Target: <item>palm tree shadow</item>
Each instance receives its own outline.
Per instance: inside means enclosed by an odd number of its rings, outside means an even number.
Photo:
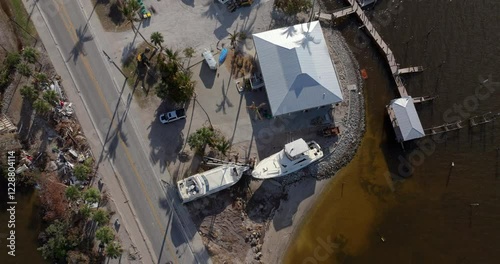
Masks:
[[[217,107],[216,112],[220,112],[222,110],[225,115],[226,113],[226,103],[228,107],[233,107],[233,104],[232,104],[227,96],[227,91],[229,88],[229,84],[227,88],[225,88],[224,82],[222,86],[221,85],[222,91],[222,99],[220,103],[221,104],[216,104]]]
[[[307,30],[304,30],[303,25],[301,25],[302,35],[303,33],[303,38],[295,42],[298,44],[303,48],[308,50],[309,54],[311,54],[311,49],[310,45],[312,41],[313,44],[319,44],[322,42],[319,40],[315,40],[315,37],[311,34],[310,29],[310,23],[308,23]]]
[[[287,38],[289,37],[293,37],[297,32],[297,31],[294,26],[290,26],[283,30],[284,31],[280,34],[285,35],[285,33]]]
[[[77,36],[77,41],[73,47],[70,53],[70,58],[65,62],[67,62],[72,58],[75,64],[77,60],[80,55],[86,56],[86,51],[85,53],[84,46],[85,42],[93,40],[93,36],[89,35],[86,35],[87,31],[87,26],[86,26],[82,29],[81,25],[79,28],[75,30],[75,32]]]

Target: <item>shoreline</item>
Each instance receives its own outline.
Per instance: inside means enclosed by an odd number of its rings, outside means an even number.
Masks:
[[[340,121],[345,127],[339,140],[331,146],[329,155],[319,163],[312,165],[308,168],[311,176],[301,178],[299,173],[295,174],[283,181],[285,188],[284,192],[288,194],[289,199],[281,201],[276,211],[267,224],[262,246],[263,258],[263,263],[276,263],[283,260],[291,242],[295,239],[299,230],[316,201],[324,195],[325,187],[332,185],[333,179],[337,172],[349,163],[355,155],[365,131],[365,104],[362,91],[363,83],[359,71],[359,65],[340,32],[332,28],[324,28],[325,38],[329,40],[328,46],[336,67],[340,65],[343,69],[343,73],[339,77],[344,97],[344,101],[341,105],[345,103],[349,109],[348,114]],[[290,208],[297,208],[296,213],[292,215],[293,224],[277,231],[271,223],[277,217],[276,212],[285,211]],[[292,199],[301,193],[305,184],[315,184],[314,193],[310,196],[303,200]],[[346,85],[356,83],[358,87],[356,92],[348,91]],[[283,240],[288,240],[284,244]]]

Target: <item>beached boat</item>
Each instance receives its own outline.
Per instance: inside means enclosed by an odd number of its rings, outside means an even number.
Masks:
[[[211,194],[218,192],[235,184],[239,181],[245,171],[249,169],[247,166],[241,166],[233,164],[225,164],[216,168],[188,177],[177,182],[178,191],[183,203],[186,203]]]
[[[322,158],[324,156],[320,146],[316,142],[312,141],[306,143],[303,139],[299,139],[285,145],[284,149],[260,161],[255,167],[252,173],[252,177],[259,179],[266,179],[284,176],[291,173],[299,170]]]

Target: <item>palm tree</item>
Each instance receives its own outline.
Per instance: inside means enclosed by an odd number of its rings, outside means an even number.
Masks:
[[[162,52],[163,48],[162,43],[163,45],[164,40],[163,35],[159,32],[153,32],[151,35],[150,40],[151,38],[151,43],[155,45],[156,46],[160,47],[160,53]]]
[[[76,186],[70,186],[66,189],[65,194],[66,198],[70,201],[72,202],[76,202],[81,196],[81,192],[79,190]]]
[[[97,209],[99,210],[95,211],[92,217],[92,221],[93,219],[98,225],[102,225],[108,223],[109,221],[109,214],[106,210],[102,209]]]
[[[34,77],[34,83],[37,87],[39,84],[43,84],[48,82],[48,77],[45,73],[39,72],[37,73],[35,73],[33,77]]]
[[[234,31],[231,35],[231,33],[229,33],[229,37],[227,38],[229,38],[231,47],[234,49],[236,48],[236,44],[239,42],[240,38],[240,32],[237,32],[235,29]]]
[[[134,32],[138,33],[145,42],[149,44],[148,42],[136,27],[135,28],[134,22],[139,21],[141,20],[137,17],[137,13],[140,9],[141,8],[138,1],[136,0],[126,0],[121,6],[119,9],[128,22],[126,23],[131,23],[131,26]]]
[[[106,248],[105,252],[108,257],[112,259],[116,259],[119,258],[123,251],[123,250],[119,242],[115,241],[113,241],[106,246]]]
[[[5,59],[4,64],[8,69],[13,69],[17,67],[17,66],[21,61],[21,56],[20,54],[16,52],[11,52],[13,53],[8,53]]]
[[[261,120],[262,118],[261,114],[260,113],[260,108],[261,108],[267,104],[265,103],[261,103],[260,105],[256,106],[255,102],[252,101],[252,103],[249,107],[248,105],[247,108],[254,111],[255,115],[255,119]]]
[[[172,62],[179,66],[182,66],[179,63],[180,60],[179,51],[175,50],[177,51],[171,50],[173,49],[166,48],[165,51],[166,54],[168,59]]]
[[[38,91],[32,86],[25,85],[20,89],[20,93],[23,98],[29,101],[33,101],[37,99],[38,97]]]
[[[213,146],[213,140],[215,136],[215,135],[214,131],[210,128],[204,127],[202,127],[188,137],[187,142],[191,149],[195,149],[197,153],[203,155],[206,145]]]
[[[79,212],[85,219],[86,219],[90,217],[92,213],[92,210],[89,205],[85,204],[84,204],[80,207]]]
[[[188,67],[189,69],[190,59],[194,56],[195,50],[191,47],[185,48],[183,52],[185,56],[189,59],[188,62]]]
[[[88,203],[95,203],[100,201],[101,196],[98,190],[94,188],[90,188],[85,191],[83,196],[85,201]]]
[[[33,103],[33,107],[38,114],[43,115],[47,113],[51,110],[51,106],[44,100],[40,99],[38,99]]]
[[[231,143],[227,140],[223,138],[215,145],[215,147],[219,152],[222,156],[226,157],[227,156],[227,152],[229,151],[231,147]]]
[[[16,68],[17,68],[18,72],[22,75],[26,77],[28,77],[32,74],[32,70],[28,63],[24,63],[26,62],[22,62],[18,64]]]
[[[79,164],[74,167],[74,172],[73,170],[74,176],[78,179],[76,180],[82,181],[87,180],[89,175],[92,171],[93,170],[89,167],[83,164]]]
[[[43,93],[43,98],[49,103],[54,106],[57,105],[58,97],[58,95],[56,91],[52,90],[48,90]]]
[[[119,9],[127,21],[127,23],[131,23],[131,27],[135,33],[136,28],[133,22],[139,21],[139,20],[136,15],[138,10],[140,9],[140,6],[137,0],[126,0],[121,6]]]
[[[27,62],[31,63],[35,63],[37,60],[39,56],[39,52],[35,49],[31,47],[25,47],[22,52],[22,56]]]
[[[108,226],[104,226],[98,229],[97,230],[95,234],[96,239],[100,240],[102,243],[107,244],[112,241],[115,237],[115,235],[112,229]]]

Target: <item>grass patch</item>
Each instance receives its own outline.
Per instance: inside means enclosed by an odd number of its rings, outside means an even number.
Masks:
[[[151,50],[151,46],[144,42],[137,47],[137,48],[130,52],[129,56],[124,60],[122,66],[122,70],[127,77],[127,82],[129,86],[134,92],[134,96],[139,99],[140,105],[147,102],[146,98],[151,95],[155,95],[154,87],[161,81],[160,77],[156,68],[156,64],[157,52],[152,51],[147,54],[149,57],[151,66],[148,72],[145,72],[145,69],[138,69],[138,64],[136,58],[138,54],[145,51],[145,49],[149,47]],[[143,74],[144,78],[139,77],[140,72]]]
[[[18,35],[20,35],[22,39],[24,46],[30,46],[35,43],[37,37],[37,33],[33,23],[32,22],[27,11],[26,10],[21,0],[12,0],[8,2],[11,7],[13,11],[12,18],[16,22],[14,28],[17,32],[18,30]]]

